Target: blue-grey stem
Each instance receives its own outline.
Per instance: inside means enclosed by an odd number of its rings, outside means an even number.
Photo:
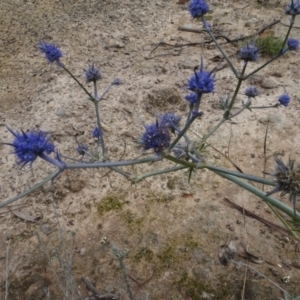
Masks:
[[[138,164],[147,163],[153,162],[161,160],[161,157],[155,156],[151,157],[149,157],[141,159],[135,160],[122,161],[112,162],[107,162],[87,163],[89,164],[84,163],[66,164],[66,169],[76,169],[95,168],[105,167],[109,168],[112,167],[125,166],[129,166]]]
[[[49,181],[58,176],[62,171],[63,170],[58,169],[56,170],[41,181],[29,189],[18,195],[8,200],[1,203],[0,204],[0,208],[8,205],[26,196],[32,192],[40,188]]]
[[[63,171],[65,168],[66,164],[63,162],[61,162],[51,157],[44,153],[40,154],[42,155],[39,155],[40,158],[59,168],[59,169]]]
[[[254,109],[258,109],[273,108],[277,108],[282,104],[278,103],[277,104],[269,106],[252,106],[249,108]]]
[[[241,178],[256,182],[272,186],[276,186],[277,183],[275,181],[266,179],[266,178],[261,177],[247,174],[234,171],[220,167],[215,166],[208,163],[204,163],[196,168],[203,168],[208,169],[212,171],[215,171],[228,174],[231,175]]]
[[[204,16],[201,16],[202,20],[202,21],[207,28],[206,29],[211,38],[214,42],[221,53],[222,55],[225,59],[230,67],[232,71],[236,77],[237,78],[239,78],[239,75],[236,69],[235,68],[227,55],[217,41],[214,36],[212,32],[207,25],[207,22]]]
[[[201,100],[203,93],[201,93],[197,92],[196,95],[197,93],[197,98],[194,110],[197,114],[199,111]]]
[[[135,179],[133,178],[134,183],[137,183],[142,180],[148,177],[150,177],[162,174],[173,172],[184,169],[188,168],[185,166],[178,166],[176,167],[175,167],[159,170],[143,174],[136,177]]]
[[[232,115],[231,114],[230,119],[234,118],[235,117],[241,113],[246,109],[248,109],[250,104],[251,104],[251,98],[249,97],[247,101],[243,106],[243,107],[236,112]]]
[[[191,119],[187,121],[186,125],[185,126],[179,133],[176,138],[171,144],[168,148],[169,151],[172,150],[172,149],[178,142],[181,138],[186,132],[189,128],[193,122],[198,116],[195,114],[194,113],[191,117]]]
[[[88,96],[90,101],[94,101],[93,102],[97,99],[94,99],[94,98],[85,88],[72,73],[63,65],[62,67],[75,81]]]
[[[108,87],[106,89],[101,95],[99,98],[99,99],[96,100],[101,101],[108,92],[112,86],[113,84],[114,83],[110,83]]]
[[[259,197],[264,201],[272,205],[288,215],[296,221],[300,222],[300,215],[298,212],[294,212],[293,208],[292,208],[288,206],[282,202],[270,196],[266,196],[266,193],[246,182],[236,177],[225,173],[214,171],[217,174],[231,181]]]
[[[94,99],[98,101],[98,96],[97,85],[97,81],[95,80],[93,81],[94,91]]]
[[[291,19],[290,25],[289,27],[283,43],[280,52],[283,52],[285,46],[287,42],[289,35],[294,24],[295,18],[297,16],[293,15],[292,14]]]
[[[243,78],[247,65],[247,61],[245,61],[243,65],[243,68],[241,73],[238,78],[238,82],[233,95],[231,99],[230,103],[228,107],[224,113],[223,118],[227,120],[230,119],[230,113],[232,108],[234,104],[239,91],[242,83],[244,79]]]
[[[94,103],[95,109],[97,121],[97,124],[99,131],[100,134],[99,139],[101,146],[103,158],[104,161],[108,160],[107,159],[107,154],[104,140],[103,133],[103,129],[101,123],[99,111],[98,105],[99,107],[99,102],[97,101],[95,102]]]

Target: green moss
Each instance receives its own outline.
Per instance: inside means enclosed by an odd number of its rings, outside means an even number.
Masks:
[[[172,264],[174,264],[177,260],[177,258],[174,246],[168,245],[167,245],[163,251],[159,254],[158,253],[157,257],[159,260],[159,267],[162,269],[170,268]]]
[[[177,181],[177,177],[172,177],[174,178],[170,178],[167,182],[167,188],[171,189],[172,190],[176,188],[176,184],[178,180]]]
[[[163,193],[158,193],[152,192],[154,193],[150,193],[146,196],[151,202],[164,203],[171,202],[172,200],[172,198],[167,195]]]
[[[118,196],[114,194],[110,194],[100,200],[100,202],[98,205],[98,211],[99,215],[102,215],[107,212],[113,210],[121,210],[124,204],[124,202],[120,201]]]
[[[151,262],[153,259],[154,255],[152,250],[146,247],[144,247],[140,249],[134,257],[134,258],[136,262],[140,262],[143,259],[148,262]]]
[[[123,212],[122,212],[121,216],[125,221],[130,229],[135,230],[140,230],[142,225],[142,218],[138,218],[136,214],[135,214],[131,211],[128,209]]]
[[[195,300],[201,300],[208,299],[208,298],[207,294],[214,295],[212,296],[214,300],[220,300],[229,299],[229,296],[232,296],[232,292],[229,287],[231,285],[224,284],[224,288],[219,289],[221,288],[216,289],[211,286],[195,280],[189,277],[187,273],[185,271],[179,281],[175,282],[174,283],[174,284],[182,293],[184,295],[188,298]]]

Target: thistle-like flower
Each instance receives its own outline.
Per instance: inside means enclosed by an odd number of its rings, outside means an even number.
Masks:
[[[85,73],[86,82],[95,82],[101,79],[102,77],[100,71],[97,67],[94,66],[94,63],[93,65],[89,65],[89,66],[85,71],[84,69]]]
[[[300,192],[300,165],[295,166],[295,161],[291,160],[290,159],[287,165],[285,165],[280,158],[275,158],[276,164],[276,170],[274,174],[268,174],[276,177],[277,187],[265,195],[268,196],[277,192],[281,192],[281,196],[288,194],[290,195],[290,199],[293,203],[294,212],[296,213],[297,198]]]
[[[58,65],[62,66],[62,64],[60,61],[60,59],[63,55],[61,51],[56,45],[47,43],[42,41],[42,42],[39,43],[39,48],[41,52],[45,54],[46,59],[51,63],[56,62],[58,63]]]
[[[100,129],[97,127],[93,130],[92,135],[94,138],[98,138],[103,135],[102,129],[98,130]]]
[[[79,153],[77,154],[84,156],[88,150],[88,146],[84,144],[80,143],[79,142],[77,149],[76,147],[76,151]]]
[[[153,149],[156,154],[159,155],[161,154],[163,150],[167,148],[170,144],[171,139],[169,131],[167,127],[161,123],[160,124],[157,120],[156,123],[150,125],[146,125],[145,128],[146,130],[143,135],[141,139],[141,143],[143,146],[144,150],[146,150]]]
[[[111,83],[114,85],[121,85],[122,83],[120,79],[119,78],[115,78],[113,82]]]
[[[246,62],[253,61],[253,62],[258,60],[259,56],[259,48],[254,44],[247,44],[246,46],[241,49],[239,53],[239,57]]]
[[[189,11],[191,14],[193,18],[201,17],[209,11],[209,6],[206,2],[205,0],[191,0],[189,3]]]
[[[287,42],[288,50],[291,51],[297,51],[299,48],[299,41],[297,39],[289,38]]]
[[[246,93],[244,94],[250,98],[254,98],[259,95],[259,89],[258,91],[257,87],[253,86],[251,86],[247,88],[245,92]]]
[[[200,69],[197,73],[195,70],[195,74],[189,79],[189,89],[194,92],[198,94],[206,93],[210,93],[214,91],[215,84],[215,80],[214,76],[213,71],[209,72],[204,70],[203,63],[203,59],[201,56],[201,60]]]
[[[164,115],[160,116],[161,120],[161,125],[166,127],[171,130],[172,134],[173,133],[175,132],[175,128],[178,128],[180,124],[181,116],[179,116],[173,113],[165,113]]]
[[[286,93],[286,94],[281,95],[278,100],[280,104],[286,107],[290,104],[290,99],[291,101],[289,94]]]
[[[300,5],[299,0],[291,0],[291,3],[286,7],[286,11],[285,11],[287,15],[299,15],[300,13]]]
[[[23,132],[15,132],[7,127],[8,130],[13,134],[15,138],[12,144],[7,144],[14,147],[14,153],[18,157],[18,162],[22,167],[29,163],[31,166],[38,156],[41,157],[45,154],[50,154],[54,151],[55,147],[53,143],[49,141],[50,139],[49,135],[42,131],[34,132],[36,131],[31,131],[27,133]]]
[[[185,99],[191,104],[189,105],[193,105],[196,104],[197,100],[197,94],[193,92],[189,94],[190,95],[185,96]]]

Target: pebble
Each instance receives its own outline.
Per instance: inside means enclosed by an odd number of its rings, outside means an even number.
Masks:
[[[262,87],[266,89],[272,89],[278,86],[278,83],[273,79],[269,77],[267,77],[262,81],[261,86]]]

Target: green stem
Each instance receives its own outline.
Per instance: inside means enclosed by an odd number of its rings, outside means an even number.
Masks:
[[[227,174],[235,176],[241,178],[246,179],[251,181],[260,183],[272,186],[276,186],[276,182],[267,179],[262,177],[251,175],[234,171],[219,167],[208,164],[204,164],[199,168],[203,169],[202,168],[208,169],[215,172],[220,172],[224,174]]]
[[[38,183],[34,185],[34,186],[22,193],[4,202],[0,203],[0,208],[12,203],[36,190],[43,186],[46,183],[59,175],[62,171],[59,169],[56,170],[48,176]]]
[[[271,204],[273,206],[277,208],[288,215],[296,221],[300,221],[300,215],[297,211],[296,214],[293,209],[282,202],[270,196],[266,196],[266,193],[246,182],[237,178],[237,177],[228,174],[215,171],[213,171],[217,174],[231,181],[259,197],[264,201]]]
[[[188,168],[185,166],[178,166],[176,167],[175,167],[159,170],[152,172],[146,173],[139,176],[134,179],[133,178],[134,183],[138,183],[140,181],[148,177],[154,176],[166,173],[174,172],[180,170]]]
[[[214,36],[211,30],[207,30],[207,31],[211,38],[214,42],[221,53],[223,57],[224,57],[230,67],[232,71],[236,77],[237,78],[239,78],[239,75],[236,69],[235,68],[227,55],[217,41]],[[204,24],[207,24],[207,22],[204,16],[201,16],[202,20]]]
[[[64,66],[62,66],[62,67],[76,82],[89,97],[89,101],[90,100],[94,102],[95,100],[94,98],[85,88],[72,73]]]
[[[196,166],[196,164],[195,163],[191,163],[187,161],[179,159],[175,157],[168,154],[164,154],[163,156],[164,158],[173,162],[181,165],[186,167],[187,168],[195,168]]]

